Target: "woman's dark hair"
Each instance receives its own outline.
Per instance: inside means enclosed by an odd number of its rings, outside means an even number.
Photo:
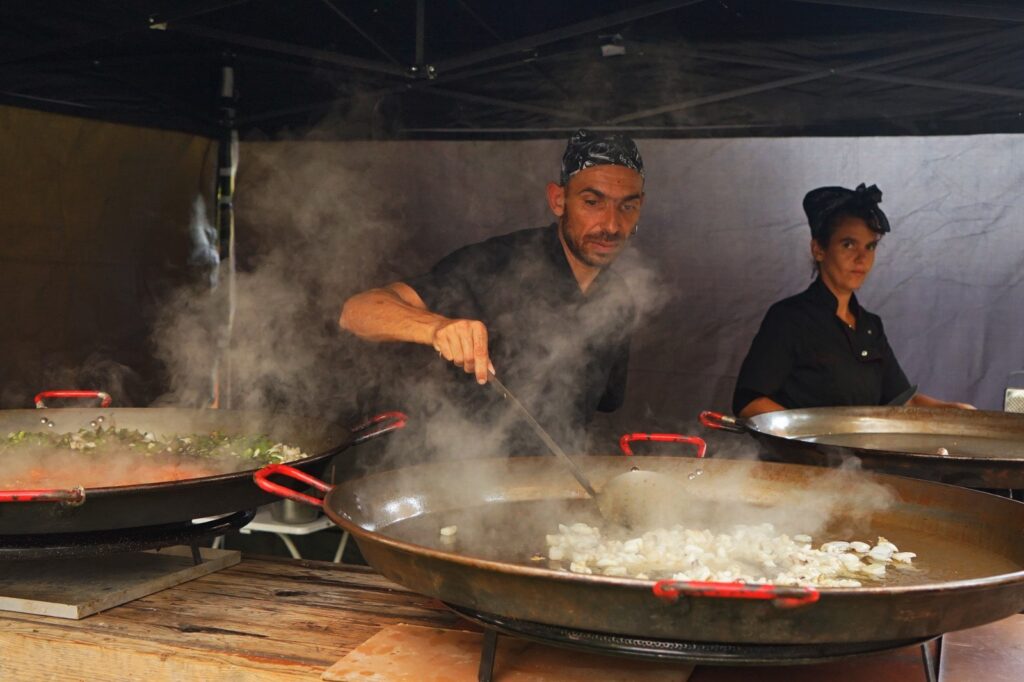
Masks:
[[[864,206],[851,206],[847,205],[833,211],[824,218],[817,233],[811,235],[821,247],[827,248],[831,239],[838,227],[848,220],[854,219],[863,221],[868,228],[877,234],[883,235],[889,230],[882,228],[879,224],[876,214],[877,209]]]
[[[887,217],[878,205],[881,201],[882,193],[875,184],[867,188],[863,182],[853,190],[835,186],[821,187],[808,192],[804,197],[803,205],[813,237],[821,246],[826,247],[837,227],[846,220],[853,218],[862,220],[873,231],[882,236],[891,230]]]

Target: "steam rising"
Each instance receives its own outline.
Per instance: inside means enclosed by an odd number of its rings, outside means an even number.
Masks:
[[[222,395],[222,406],[247,409],[338,417],[353,410],[354,398],[344,390],[361,377],[352,351],[346,357],[335,323],[342,299],[368,282],[387,253],[394,251],[400,236],[393,220],[385,219],[385,208],[371,198],[380,194],[353,170],[341,169],[312,146],[290,145],[293,154],[280,159],[272,146],[253,144],[246,147],[237,217],[240,258],[234,327],[230,340],[223,333],[228,290],[223,278],[211,293],[206,281],[179,293],[166,305],[156,330],[157,352],[168,368],[172,391],[162,401],[200,406],[211,403],[211,367],[223,347],[226,372],[221,377],[222,391],[230,384],[230,396]],[[196,243],[193,253],[208,263],[217,256],[208,241],[211,232],[202,210],[197,210],[192,230]],[[217,283],[215,271],[209,281]]]
[[[430,348],[365,343],[340,333],[335,325],[341,303],[353,293],[422,273],[449,250],[484,237],[552,221],[543,199],[543,184],[557,173],[558,145],[546,154],[550,172],[527,176],[513,197],[501,197],[509,206],[491,207],[488,214],[523,213],[524,217],[467,238],[449,230],[435,236],[436,225],[448,225],[447,216],[429,215],[434,198],[404,191],[410,178],[402,176],[405,153],[430,153],[430,144],[377,143],[373,145],[289,142],[245,144],[240,168],[237,225],[239,254],[235,325],[229,345],[224,332],[227,286],[213,274],[172,298],[158,323],[157,352],[167,367],[173,389],[161,402],[201,406],[211,404],[211,367],[223,347],[230,374],[221,376],[221,387],[231,385],[230,407],[307,414],[353,423],[363,415],[387,409],[401,409],[419,416],[414,437],[395,438],[383,461],[395,466],[434,457],[473,457],[508,451],[507,439],[527,428],[504,410],[485,410],[496,398],[460,371],[440,362]],[[584,369],[578,344],[553,337],[535,351],[528,379],[520,382],[521,398],[547,424],[567,423],[566,408],[576,396],[573,376]],[[640,311],[640,323],[667,300],[653,272],[628,248],[617,264]],[[192,227],[194,260],[201,268],[217,259],[204,209],[198,203]],[[593,318],[578,334],[621,335],[610,319]],[[480,197],[466,196],[467,214],[450,220],[486,220]],[[549,322],[539,315],[515,320],[522,329],[534,329]],[[412,242],[439,242],[437,253],[419,253],[411,249]],[[531,208],[519,209],[516,197],[531,196]],[[479,396],[481,411],[458,409],[455,404],[473,406]],[[575,440],[581,433],[572,430],[566,437]],[[219,285],[210,293],[208,281]],[[567,376],[565,383],[550,377]]]
[[[604,519],[569,474],[550,458],[475,461],[457,465],[438,463],[374,475],[344,484],[344,498],[357,494],[361,504],[345,501],[340,509],[358,524],[399,539],[445,551],[453,551],[491,559],[531,564],[531,556],[544,551],[544,534],[557,532],[558,524],[584,523],[602,527],[610,537],[636,537],[646,530],[680,524],[692,529],[727,533],[734,525],[772,523],[780,534],[810,534],[816,542],[847,537],[869,536],[881,513],[896,503],[897,495],[891,488],[857,472],[856,467],[835,469],[788,467],[747,462],[702,461],[685,458],[656,457],[633,460],[649,471],[657,471],[669,484],[666,489],[653,490],[648,503],[654,511],[644,527],[622,528]],[[586,458],[583,465],[600,490],[610,478],[628,471],[630,463],[620,458]],[[455,538],[440,538],[439,529],[453,525],[459,529]],[[704,467],[705,474],[690,480],[687,473]]]
[[[398,408],[415,416],[408,429],[371,448],[373,468],[399,468],[426,461],[470,459],[509,451],[509,445],[528,429],[487,387],[477,386],[471,377],[445,363],[429,347],[365,343],[339,333],[336,321],[342,302],[353,293],[426,272],[439,257],[468,242],[551,221],[543,201],[544,176],[530,176],[488,213],[469,187],[432,183],[466,199],[466,216],[431,215],[445,199],[419,195],[404,166],[405,153],[429,153],[430,144],[376,143],[370,145],[287,142],[245,145],[239,183],[238,224],[239,263],[235,326],[226,355],[230,364],[231,407],[312,415],[351,425],[369,413]],[[784,504],[767,506],[749,501],[751,484],[741,469],[724,469],[684,487],[676,501],[660,501],[668,514],[684,503],[694,523],[710,525],[769,520],[785,531],[814,533],[836,516],[852,485],[861,486],[864,513],[884,507],[891,499],[883,488],[859,481],[854,473],[838,471],[817,481],[813,489],[792,491]],[[177,294],[160,321],[157,345],[172,378],[173,391],[164,401],[200,405],[210,403],[210,370],[225,339],[222,334],[226,289],[222,279],[211,294],[207,283]],[[513,388],[522,402],[546,425],[563,424],[578,383],[567,379],[586,369],[576,337],[551,334],[532,350],[530,370]],[[628,247],[615,264],[637,306],[640,329],[667,304],[671,295],[643,252],[643,230],[635,246]],[[456,500],[461,492],[487,490],[505,483],[488,479],[489,467],[446,468],[445,486]],[[749,437],[713,435],[711,452],[751,458],[757,451]],[[615,315],[585,319],[579,333],[599,337],[621,333]],[[554,322],[549,313],[530,307],[514,324],[525,330],[545,329]],[[196,210],[196,253],[213,262],[203,210]],[[559,436],[585,451],[579,432],[568,429]],[[550,177],[557,172],[558,147],[549,145]],[[522,146],[508,146],[509,160],[496,159],[496,163],[513,163]],[[596,451],[611,455],[614,441],[602,440]],[[676,352],[686,352],[690,340],[672,339]],[[657,424],[630,424],[626,430],[657,430]],[[483,219],[494,217],[494,226],[479,234]],[[469,215],[473,223],[461,232],[448,227],[465,223]],[[684,432],[705,434],[707,430],[685,424]],[[479,410],[463,411],[457,404],[480,405]],[[543,448],[512,454],[545,455]],[[716,501],[696,505],[703,494]],[[420,474],[409,471],[410,488]],[[413,251],[413,242],[431,247]],[[404,485],[401,474],[392,483]]]

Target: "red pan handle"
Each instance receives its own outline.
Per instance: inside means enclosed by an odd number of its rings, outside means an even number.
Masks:
[[[353,444],[358,444],[392,431],[405,427],[408,420],[407,415],[399,411],[390,411],[381,413],[356,426],[351,428],[352,434],[359,434],[353,440]],[[383,424],[383,425],[371,431],[364,433],[367,429],[378,424]]]
[[[300,470],[285,464],[272,464],[254,472],[253,477],[257,486],[269,493],[318,507],[322,505],[321,499],[292,490],[269,480],[269,475],[280,474],[307,484],[325,493],[330,491],[332,486],[317,478]]]
[[[633,433],[631,434],[624,434],[619,440],[619,446],[624,455],[631,456],[634,454],[629,444],[635,441],[676,442],[692,444],[697,447],[696,458],[704,458],[708,447],[705,442],[701,437],[669,433]]]
[[[266,492],[285,498],[301,502],[318,507],[322,505],[322,500],[313,496],[298,492],[270,481],[269,477],[274,474],[280,474],[307,484],[325,493],[330,491],[332,486],[321,480],[296,468],[283,464],[272,464],[255,471],[253,475],[255,484]],[[390,411],[376,415],[365,422],[351,428],[352,433],[360,435],[353,439],[353,444],[360,443],[405,426],[408,418],[405,414],[399,411]],[[378,423],[384,425],[367,433],[362,433]]]
[[[84,503],[86,495],[84,489],[80,486],[73,489],[66,490],[52,489],[20,490],[0,490],[0,503],[9,502],[57,502],[72,506],[78,506]]]
[[[90,390],[49,390],[41,392],[35,396],[34,401],[35,407],[38,409],[46,408],[45,400],[49,398],[93,399],[100,399],[100,407],[109,407],[112,403],[112,397],[107,393],[102,391]]]
[[[702,425],[708,428],[736,433],[746,433],[748,430],[742,420],[712,411],[702,411],[699,416],[699,420]]]
[[[653,594],[658,598],[671,603],[676,602],[681,595],[691,597],[731,598],[755,600],[772,600],[774,605],[780,608],[793,608],[817,602],[820,597],[820,591],[809,587],[785,587],[763,584],[748,584],[736,582],[715,582],[660,580],[652,588]]]

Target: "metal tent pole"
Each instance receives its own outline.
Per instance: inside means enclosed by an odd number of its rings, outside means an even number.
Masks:
[[[217,337],[217,347],[212,373],[212,407],[231,409],[232,405],[232,375],[230,361],[230,352],[236,309],[236,260],[234,211],[233,200],[238,160],[238,135],[235,126],[236,108],[235,69],[229,56],[222,68],[222,77],[219,107],[221,135],[219,140],[216,189],[215,225],[218,237],[218,246],[223,277],[218,278],[218,286],[227,281],[226,320]],[[223,271],[226,262],[227,272]]]

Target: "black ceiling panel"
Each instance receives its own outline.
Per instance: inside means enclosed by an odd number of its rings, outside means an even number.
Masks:
[[[1024,132],[1024,10],[1015,2],[954,3],[925,0],[695,0],[494,3],[486,0],[136,0],[76,2],[9,0],[0,5],[0,103],[216,136],[228,122],[219,96],[224,65],[234,68],[234,125],[244,137],[272,138],[279,134],[362,139],[418,137],[459,139],[560,136],[578,125],[615,128],[651,136],[858,135]]]

